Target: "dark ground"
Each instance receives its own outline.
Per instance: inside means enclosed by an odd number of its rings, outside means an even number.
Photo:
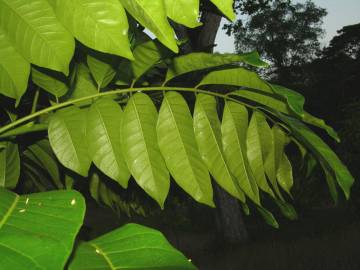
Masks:
[[[204,221],[208,225],[182,227],[172,224],[165,224],[163,220],[158,217],[137,218],[129,221],[146,225],[161,230],[172,244],[186,255],[201,270],[254,270],[258,269],[277,270],[333,270],[360,270],[360,212],[354,208],[347,207],[309,210],[299,214],[299,220],[295,221],[280,220],[280,229],[276,230],[271,228],[262,221],[251,217],[245,219],[250,237],[249,241],[239,246],[225,246],[216,240],[213,223],[211,219]],[[85,224],[92,230],[89,230],[91,237],[104,233],[130,220],[119,219],[108,209],[93,205],[89,208]]]

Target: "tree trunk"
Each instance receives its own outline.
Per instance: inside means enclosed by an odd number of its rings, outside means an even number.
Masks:
[[[213,182],[215,203],[216,203],[216,222],[218,235],[218,239],[224,243],[233,244],[245,242],[248,237],[248,235],[244,221],[240,204],[237,200],[222,189],[217,183]],[[187,54],[194,51],[211,53],[216,45],[215,40],[220,24],[222,18],[212,6],[206,10],[203,10],[201,18],[202,26],[194,29],[189,29],[181,25],[174,24],[174,29],[179,39],[188,39],[189,41],[182,48],[182,53]]]
[[[233,197],[223,190],[217,183],[213,182],[216,207],[216,219],[217,235],[218,239],[226,244],[237,244],[246,242],[248,238],[248,233],[245,225],[241,207],[237,199]]]

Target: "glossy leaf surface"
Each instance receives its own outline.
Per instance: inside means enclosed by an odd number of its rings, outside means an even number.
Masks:
[[[61,163],[66,167],[74,171],[83,176],[87,176],[89,168],[92,160],[89,158],[87,146],[85,138],[86,118],[85,113],[76,107],[72,106],[57,112],[51,117],[48,130],[48,133],[51,146],[55,154]]]
[[[90,270],[95,268],[104,270],[125,269],[155,269],[184,270],[196,269],[186,258],[184,255],[172,247],[161,233],[155,230],[136,224],[128,224],[120,228],[93,240],[88,242],[84,242],[80,244],[70,264],[69,270]]]
[[[166,10],[165,5],[163,0],[120,0],[121,3],[130,14],[142,25],[150,30],[162,43],[173,51],[177,53],[178,49],[175,39],[175,35],[174,31],[171,27],[167,20],[166,15]]]
[[[262,113],[257,112],[253,112],[249,125],[247,133],[247,156],[257,184],[260,189],[274,197],[274,194],[267,181],[265,173],[265,161],[267,153],[266,154],[268,143],[262,137],[263,133],[267,134],[266,133],[267,123],[265,118]]]
[[[233,8],[233,4],[234,0],[211,0],[211,1],[222,13],[232,21],[235,20],[235,14]]]
[[[157,133],[160,150],[165,160],[167,167],[177,183],[181,187],[196,200],[202,203],[213,206],[213,193],[210,178],[206,166],[203,162],[197,148],[193,127],[193,121],[188,107],[185,100],[179,93],[173,92],[168,92],[165,96],[160,109],[157,127]]]
[[[166,198],[169,190],[170,182],[170,176],[159,148],[157,141],[156,125],[158,117],[156,108],[151,99],[145,94],[141,93],[137,93],[130,98],[124,112],[121,131],[121,135],[123,146],[123,151],[128,167],[138,184],[153,198],[163,207]]]
[[[245,202],[245,198],[244,194],[238,186],[229,169],[224,156],[221,138],[221,126],[217,111],[217,104],[215,98],[209,95],[197,94],[194,112],[194,130],[196,139],[200,154],[212,175],[219,185],[229,193],[243,202]]]
[[[87,114],[86,121],[86,139],[88,147],[89,156],[97,167],[105,174],[116,181],[124,187],[127,187],[130,176],[129,170],[127,168],[122,152],[122,143],[120,139],[120,130],[123,113],[119,105],[114,101],[103,97],[92,104]]]
[[[223,115],[222,126],[221,125],[223,148],[227,163],[232,174],[234,175],[240,186],[247,196],[253,200],[256,204],[260,205],[259,193],[255,178],[252,171],[247,157],[246,142],[246,137],[248,125],[248,113],[246,108],[242,105],[232,102],[226,102]]]
[[[202,24],[198,22],[199,16],[199,0],[165,0],[166,12],[167,16],[171,19],[177,23],[184,25],[190,28],[193,28],[201,25]]]
[[[17,51],[11,43],[5,33],[0,26],[0,93],[11,98],[15,98],[18,102],[26,90],[29,76],[30,72],[30,65]]]
[[[0,0],[0,27],[16,50],[20,54],[29,62],[39,66],[59,71],[68,74],[68,67],[74,51],[75,43],[73,38],[57,19],[53,10],[49,3],[45,0],[34,0],[30,1],[24,0],[15,1],[9,0]]]
[[[1,268],[7,269],[61,270],[64,269],[65,264],[72,251],[73,244],[76,236],[82,224],[85,210],[85,203],[83,198],[78,192],[72,191],[64,191],[46,192],[20,196],[4,189],[0,189],[0,254]]]
[[[55,10],[58,18],[63,24],[80,42],[93,49],[103,52],[118,55],[127,58],[132,59],[132,54],[130,48],[130,43],[128,39],[128,22],[124,8],[121,5],[118,0],[62,0],[56,1]]]
[[[236,68],[232,69],[229,69],[211,72],[204,77],[198,86],[207,85],[229,85],[234,86],[245,87],[259,90],[265,92],[272,94],[273,92],[272,88],[255,73],[244,68]]]
[[[267,65],[266,63],[261,60],[257,52],[252,52],[245,54],[220,54],[198,53],[193,53],[177,57],[173,59],[169,67],[168,71],[166,75],[166,81],[168,81],[175,77],[191,72],[212,68],[219,67],[231,64],[242,62],[258,67],[263,67]]]

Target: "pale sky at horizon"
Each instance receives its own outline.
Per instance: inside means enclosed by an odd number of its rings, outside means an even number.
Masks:
[[[360,0],[312,0],[315,4],[321,7],[326,8],[328,15],[324,19],[323,23],[323,27],[326,32],[322,42],[324,46],[336,35],[336,31],[341,29],[343,26],[358,23],[360,23]],[[229,53],[234,52],[234,38],[226,35],[224,30],[219,29],[216,40],[217,47],[215,47],[215,51],[223,53],[227,52]],[[227,21],[223,18],[221,27]],[[296,2],[305,2],[305,0],[300,0]]]

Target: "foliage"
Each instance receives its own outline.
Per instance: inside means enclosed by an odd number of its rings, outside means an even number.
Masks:
[[[234,23],[225,26],[228,32],[234,34],[236,51],[239,52],[251,50],[257,50],[264,57],[272,63],[277,70],[277,73],[281,73],[281,69],[291,66],[298,65],[311,61],[320,50],[320,44],[317,38],[322,35],[323,31],[321,27],[322,19],[326,14],[325,10],[316,6],[311,0],[304,3],[294,3],[288,0],[277,0],[255,4],[250,2],[244,3],[238,7],[242,10],[242,15],[247,16],[245,20],[239,19]],[[255,9],[251,8],[255,5]]]
[[[129,268],[142,269],[155,269],[159,268],[174,269],[195,269],[189,261],[169,244],[161,233],[149,228],[134,224],[129,224],[88,242],[81,242],[78,246],[73,247],[75,238],[82,224],[85,211],[85,202],[81,194],[75,191],[57,191],[37,193],[21,196],[1,188],[0,193],[0,244],[2,268],[7,269],[63,269],[73,251],[74,253],[69,263],[69,269],[91,269],[95,267],[103,269]]]
[[[0,89],[3,114],[0,130],[0,186],[10,189],[28,187],[33,190],[73,189],[79,177],[89,181],[90,195],[108,205],[123,204],[121,200],[103,184],[104,175],[123,188],[127,188],[130,177],[163,208],[168,193],[171,177],[187,193],[200,203],[214,207],[211,177],[222,187],[240,201],[246,214],[251,206],[257,210],[271,226],[278,227],[276,219],[263,205],[264,193],[268,194],[287,218],[296,219],[296,212],[289,202],[293,180],[290,163],[287,157],[286,146],[295,141],[302,151],[312,155],[323,166],[332,196],[337,199],[337,187],[341,188],[348,199],[354,179],[336,155],[306,124],[322,128],[333,138],[338,141],[337,133],[323,121],[304,111],[304,98],[297,92],[265,81],[248,67],[267,67],[256,53],[220,55],[197,53],[174,57],[179,47],[167,17],[186,25],[197,26],[196,16],[178,16],[172,11],[188,7],[187,3],[172,1],[117,0],[65,1],[47,0],[16,1],[0,0],[0,63]],[[109,268],[126,267],[138,269],[164,267],[178,269],[193,269],[180,253],[174,250],[156,233],[143,233],[144,227],[129,226],[79,246],[68,269],[107,264]],[[64,245],[65,253],[51,266],[58,270],[63,267],[68,257],[84,211],[80,204],[81,196],[74,191],[43,193],[21,197],[4,189],[0,200],[4,200],[0,228],[12,227],[12,213],[19,226],[29,226],[30,234],[27,245],[35,235],[34,245],[43,240],[38,225],[27,224],[16,219],[19,214],[29,215],[36,220],[36,214],[43,215],[51,244],[60,235],[49,216],[62,209],[61,215],[54,215],[72,223],[70,238]],[[24,256],[35,265],[34,269],[48,269],[38,245],[30,249],[36,253]],[[232,1],[213,1],[226,16],[233,18]],[[9,250],[23,249],[16,238],[4,232],[0,236],[13,245]],[[65,211],[64,207],[80,207],[76,220]],[[43,197],[53,202],[58,209],[43,207]],[[35,198],[40,201],[35,212],[27,204]],[[9,251],[1,254],[8,259],[22,256]],[[152,40],[142,31],[146,27],[158,38]],[[191,10],[198,14],[199,2],[193,1]],[[135,250],[142,260],[134,260],[131,250]],[[87,258],[89,252],[103,257]],[[150,249],[139,251],[144,245]],[[118,237],[120,241],[107,242]]]

